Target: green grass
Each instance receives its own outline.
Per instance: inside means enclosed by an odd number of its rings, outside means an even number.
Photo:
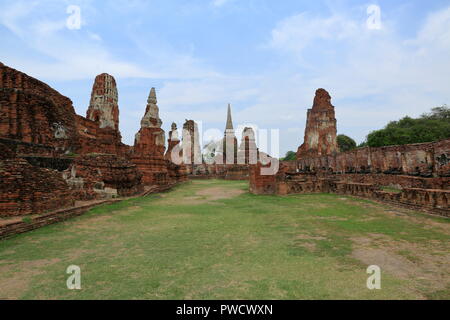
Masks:
[[[396,215],[395,210],[368,201],[328,194],[277,196],[261,196],[249,194],[247,182],[200,180],[180,185],[170,192],[97,207],[84,215],[65,222],[41,228],[0,242],[0,298],[38,299],[419,299],[449,299],[447,266],[439,264],[449,255],[449,220],[416,213]],[[410,276],[399,276],[394,269],[382,269],[382,289],[373,291],[366,288],[368,263],[353,255],[355,248],[383,250],[401,262],[405,259],[416,268]],[[82,290],[72,291],[66,288],[66,268],[70,265],[80,265],[82,276]],[[426,266],[420,266],[425,257],[428,264],[432,262],[441,275],[429,275]],[[215,199],[204,191],[215,190],[221,199]],[[364,245],[364,238],[371,241]]]

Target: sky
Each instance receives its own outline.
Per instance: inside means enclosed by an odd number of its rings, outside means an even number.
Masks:
[[[307,109],[311,108],[316,88],[324,88],[330,93],[336,112],[338,134],[346,134],[361,143],[371,131],[384,127],[388,122],[406,116],[418,116],[434,107],[450,103],[450,0],[391,0],[381,1],[332,0],[320,1],[284,0],[172,0],[0,0],[0,62],[45,82],[73,101],[76,112],[84,116],[89,104],[92,85],[96,75],[105,72],[115,77],[119,90],[120,129],[125,143],[132,145],[146,106],[146,102],[151,86],[156,88],[163,128],[168,132],[173,121],[181,128],[186,118],[201,122],[201,130],[222,135],[225,127],[227,104],[231,102],[235,127],[251,126],[261,129],[278,129],[280,141],[279,155],[297,149],[303,140]],[[77,26],[76,12],[68,10],[74,6],[80,9],[80,22]]]

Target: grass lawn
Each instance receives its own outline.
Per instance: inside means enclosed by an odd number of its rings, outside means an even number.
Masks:
[[[207,180],[190,182],[179,186],[170,192],[98,207],[77,218],[0,241],[0,298],[21,299],[450,299],[450,220],[381,205],[369,201],[329,194],[279,196],[260,196],[249,194],[247,182]],[[80,265],[82,290],[68,290],[66,286],[66,268],[70,265]],[[367,290],[367,267],[372,264],[379,265],[382,271],[381,290]]]

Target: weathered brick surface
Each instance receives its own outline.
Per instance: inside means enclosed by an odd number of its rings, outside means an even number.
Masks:
[[[86,114],[86,118],[96,123],[99,128],[109,128],[116,131],[119,131],[119,117],[118,94],[115,78],[108,74],[104,73],[103,74],[97,75],[94,82],[91,94],[90,104]]]
[[[6,145],[0,142],[0,160],[12,159],[16,157],[16,153],[12,150]]]
[[[79,153],[82,154],[94,153],[115,154],[126,157],[129,157],[131,153],[131,148],[121,142],[121,135],[119,131],[108,127],[100,128],[97,122],[78,116],[76,118],[77,122],[77,126],[80,149]]]
[[[26,160],[18,158],[11,158],[13,159],[0,160],[0,216],[24,215],[34,213],[41,213],[46,211],[69,206],[73,204],[73,198],[67,184],[62,177],[57,171],[32,166]]]
[[[190,166],[189,178],[194,179],[213,179],[236,180],[249,180],[249,165],[241,164],[243,165],[235,164],[207,164],[202,164],[194,165]]]
[[[258,194],[278,194],[278,185],[277,181],[278,179],[278,175],[261,175],[261,168],[264,167],[259,161],[256,165],[251,165],[249,171],[249,189],[251,193]]]
[[[170,183],[169,173],[168,169],[169,161],[165,159],[164,155],[165,149],[165,133],[161,126],[162,122],[159,116],[159,110],[157,104],[156,93],[154,88],[152,88],[148,97],[146,110],[141,122],[141,127],[139,131],[136,135],[135,140],[132,157],[132,161],[143,174],[142,182],[146,185],[164,185]]]
[[[125,159],[114,155],[89,154],[75,158],[70,166],[64,173],[64,177],[78,199],[87,199],[104,198],[120,196],[131,196],[143,192],[143,187],[141,181],[142,177],[142,173],[137,169],[136,165]]]
[[[450,139],[437,142],[375,148],[361,148],[347,152],[337,153],[336,136],[336,120],[334,116],[334,108],[331,104],[329,95],[324,89],[319,89],[316,93],[313,108],[308,111],[307,123],[305,133],[305,142],[298,150],[297,161],[282,162],[277,174],[270,176],[261,175],[261,164],[252,165],[250,169],[250,192],[257,194],[279,194],[323,192],[330,192],[364,197],[443,215],[449,217],[450,171]],[[402,189],[399,193],[382,191],[381,186],[390,186]]]
[[[61,152],[71,151],[76,152],[79,148],[77,144],[77,134],[74,108],[70,99],[63,96],[53,89],[44,83],[25,74],[1,64],[0,69],[0,137],[17,140],[30,143],[51,146]]]
[[[303,158],[297,162],[297,169],[301,172],[314,172],[320,174],[335,174],[340,175],[341,179],[349,181],[373,183],[381,185],[393,185],[403,187],[413,187],[437,189],[450,189],[450,139],[437,142],[376,148],[363,148],[330,156]]]
[[[113,77],[103,73],[95,79],[86,118],[76,115],[71,100],[42,82],[18,71],[0,64],[0,139],[2,167],[0,197],[0,215],[38,213],[71,203],[75,199],[90,199],[115,195],[126,196],[142,192],[141,174],[133,164],[124,159],[132,157],[132,148],[123,144],[119,130],[119,113],[117,88]],[[157,170],[167,171],[167,163],[158,155],[156,165],[152,164],[150,171]],[[103,154],[91,157],[92,153]]]
[[[336,122],[334,106],[331,103],[331,97],[327,91],[323,89],[318,89],[316,92],[312,108],[307,111],[307,121],[305,131],[304,143],[299,148],[297,152],[297,159],[301,159],[305,157],[327,155],[335,153],[338,151],[336,130]]]

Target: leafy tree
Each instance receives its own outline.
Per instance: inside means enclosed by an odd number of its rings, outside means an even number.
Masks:
[[[358,148],[363,148],[368,146],[368,145],[367,141],[365,141],[361,142],[358,146]]]
[[[343,134],[341,134],[337,136],[337,142],[340,152],[343,152],[352,150],[356,148],[357,146],[355,141],[351,138]]]
[[[288,151],[285,156],[285,157],[280,160],[283,161],[293,161],[297,159],[296,157],[296,153],[293,151]]]
[[[407,116],[397,121],[392,121],[383,129],[371,132],[367,137],[367,144],[371,147],[377,147],[393,145],[401,145],[405,144],[429,142],[450,138],[450,108],[445,105],[441,107],[433,108],[430,113],[424,114],[416,119]]]

